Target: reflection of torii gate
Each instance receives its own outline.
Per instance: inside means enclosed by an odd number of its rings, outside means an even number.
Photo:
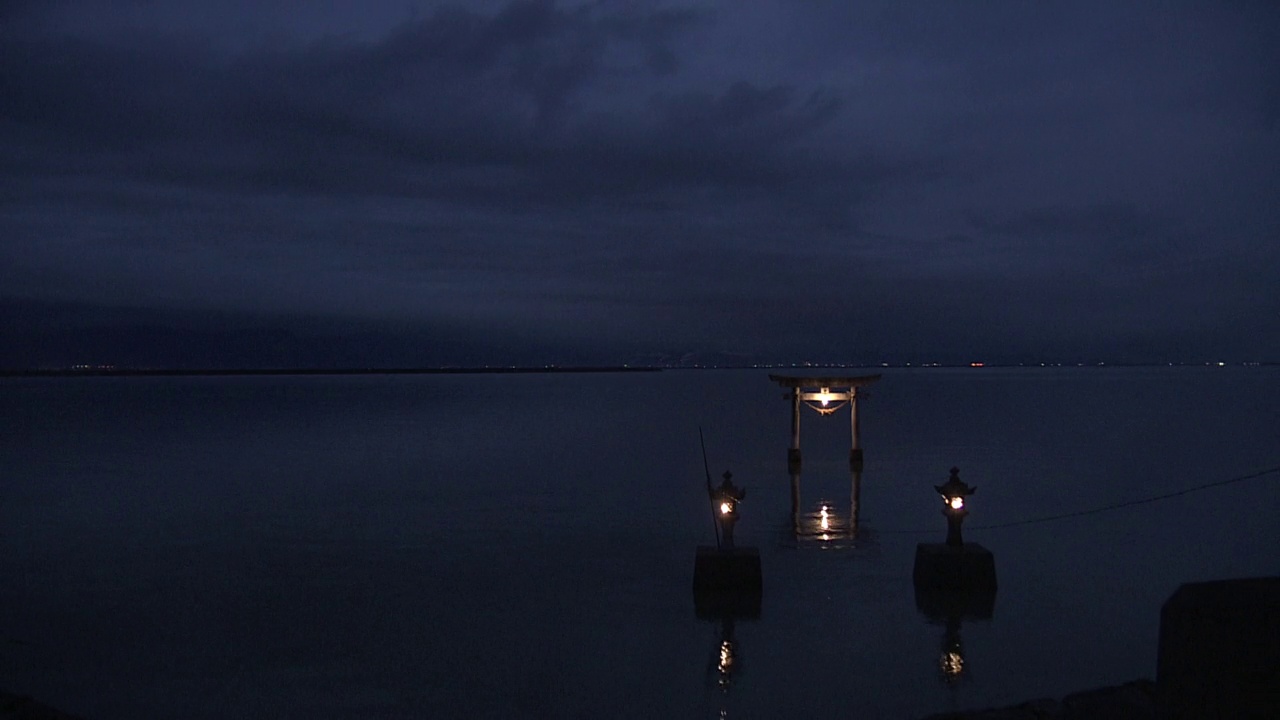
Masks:
[[[860,469],[863,461],[857,408],[858,388],[868,385],[880,379],[881,374],[845,377],[816,377],[771,375],[770,379],[791,390],[792,410],[792,436],[788,456],[788,465],[791,472],[798,473],[801,465],[800,426],[801,403],[807,404],[822,415],[831,414],[847,403],[850,407],[851,421],[851,436],[850,467]]]

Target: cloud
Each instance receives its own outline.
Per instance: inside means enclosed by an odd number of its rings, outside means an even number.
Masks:
[[[492,17],[453,7],[401,25],[377,40],[334,38],[226,57],[209,44],[162,36],[131,37],[125,42],[43,36],[6,43],[3,60],[9,72],[0,94],[0,123],[10,130],[11,143],[0,148],[14,168],[30,176],[88,175],[186,187],[195,191],[415,198],[463,205],[564,207],[623,199],[670,205],[725,203],[728,208],[765,201],[836,226],[850,225],[849,207],[884,170],[871,160],[850,163],[819,148],[797,145],[839,113],[840,100],[819,88],[735,82],[720,90],[669,92],[654,84],[680,67],[673,43],[682,31],[706,20],[689,11],[611,12],[597,8],[560,9],[550,2],[513,3]],[[619,94],[617,83],[652,89]]]
[[[464,162],[519,166],[555,152],[550,137],[562,127],[568,104],[603,73],[622,75],[671,71],[675,62],[663,43],[693,18],[686,13],[597,16],[585,10],[560,10],[550,3],[514,3],[493,17],[458,9],[444,9],[420,21],[407,22],[375,42],[336,38],[224,57],[207,44],[162,36],[131,37],[117,41],[48,36],[8,38],[3,52],[6,72],[0,121],[50,150],[70,146],[63,160],[79,163],[120,150],[155,153],[138,161],[133,172],[161,173],[177,164],[196,165],[213,150],[236,161],[225,168],[205,167],[208,181],[233,182],[257,178],[311,188],[328,181],[336,190],[386,192],[372,167],[367,174],[340,172],[352,159],[403,163],[422,171]],[[644,59],[607,65],[606,51],[613,45],[636,45]],[[404,179],[406,192],[429,184]]]
[[[278,316],[483,328],[492,336],[659,345],[850,349],[1048,345],[1054,327],[1056,347],[1150,329],[1200,344],[1209,328],[1237,327],[1280,349],[1266,278],[1280,261],[1274,248],[1280,148],[1267,114],[1275,98],[1269,47],[1279,25],[1270,12],[1180,8],[1155,18],[1136,8],[1092,7],[922,8],[763,3],[739,5],[521,2],[405,7],[372,3],[356,17],[279,1],[250,14],[242,5],[108,4],[3,6],[17,21],[0,26],[0,278],[12,297],[172,311],[182,308]]]

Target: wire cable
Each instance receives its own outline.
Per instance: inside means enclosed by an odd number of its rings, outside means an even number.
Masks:
[[[1256,472],[1149,497],[1126,501],[1093,508],[1009,522],[976,526],[970,526],[967,530],[982,530],[1001,529],[1091,515],[1118,509],[1152,503],[1201,491],[1254,479],[1268,475],[1280,473],[1280,465]],[[937,530],[888,530],[876,532],[882,534],[930,534]]]

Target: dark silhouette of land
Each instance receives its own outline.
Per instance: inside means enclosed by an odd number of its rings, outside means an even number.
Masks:
[[[141,376],[282,376],[307,375],[324,376],[347,375],[419,375],[442,374],[512,374],[654,372],[662,370],[658,367],[602,366],[477,367],[401,368],[209,368],[189,369],[167,368],[123,368],[94,366],[85,368],[27,369],[0,369],[0,377],[108,377]]]
[[[0,692],[0,718],[13,718],[17,720],[81,720],[76,716],[70,715],[38,702],[30,697]]]

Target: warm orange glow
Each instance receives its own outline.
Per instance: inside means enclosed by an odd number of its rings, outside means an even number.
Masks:
[[[942,654],[939,664],[944,675],[949,681],[958,678],[964,671],[965,660],[963,656],[960,652],[952,650]]]
[[[960,496],[956,496],[949,499],[949,504],[952,509],[957,510],[962,509],[964,505],[964,498]]]
[[[730,683],[732,673],[734,672],[736,661],[734,648],[732,642],[728,640],[722,640],[719,651],[719,659],[717,668],[719,675],[718,685],[722,688],[727,689]]]
[[[723,515],[727,515],[731,513],[733,508],[729,502],[723,502],[720,506],[720,511]]]
[[[852,400],[854,394],[851,390],[847,392],[839,389],[833,391],[831,387],[822,387],[818,390],[804,392],[801,396],[804,403],[822,415],[831,414]]]

